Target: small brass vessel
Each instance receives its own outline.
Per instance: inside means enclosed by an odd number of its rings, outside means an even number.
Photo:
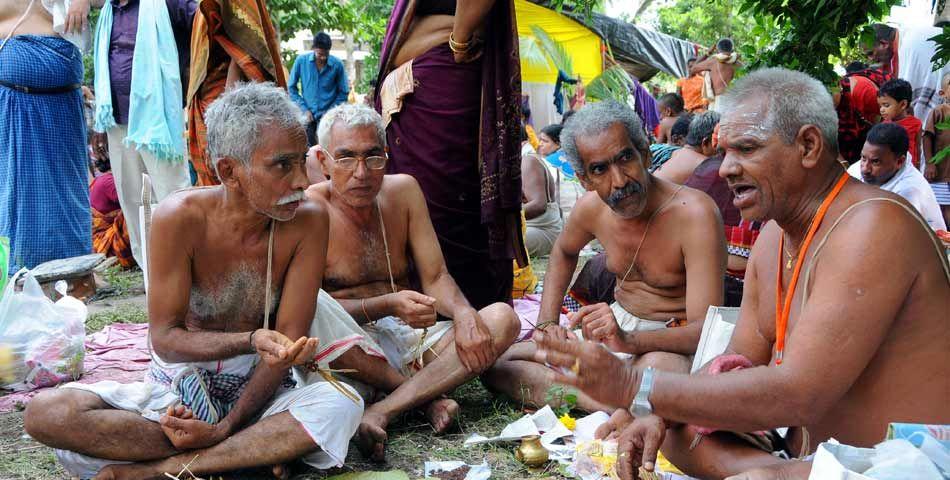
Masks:
[[[529,467],[537,467],[542,465],[549,460],[549,452],[540,444],[540,436],[532,435],[533,436],[524,437],[520,446],[515,449],[515,456],[517,460]]]

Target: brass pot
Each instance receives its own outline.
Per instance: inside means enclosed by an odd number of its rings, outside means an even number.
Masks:
[[[514,450],[516,459],[529,467],[537,467],[542,465],[549,460],[549,452],[540,444],[540,436],[535,435],[524,437],[520,446]]]

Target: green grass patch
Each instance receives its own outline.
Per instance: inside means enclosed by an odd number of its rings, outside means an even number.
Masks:
[[[142,270],[136,267],[129,269],[124,269],[117,264],[106,269],[100,274],[103,280],[109,285],[100,289],[97,293],[97,298],[120,298],[144,293],[144,278]]]
[[[148,319],[147,311],[140,306],[128,304],[130,305],[121,305],[109,310],[96,313],[89,316],[86,321],[86,330],[87,334],[93,333],[102,330],[105,326],[117,323],[147,323]]]

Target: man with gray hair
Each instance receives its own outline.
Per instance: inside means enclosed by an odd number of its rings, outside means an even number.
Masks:
[[[521,325],[511,306],[497,302],[478,310],[472,307],[448,271],[419,183],[408,174],[384,175],[387,161],[384,129],[380,115],[368,106],[344,104],[327,111],[319,124],[317,157],[329,179],[314,178],[307,197],[327,206],[331,231],[323,282],[329,295],[321,293],[318,316],[310,333],[323,341],[315,360],[320,366],[352,371],[346,380],[359,387],[369,403],[375,393],[386,396],[368,406],[358,430],[358,444],[365,454],[375,460],[384,459],[388,423],[398,414],[420,406],[437,433],[450,427],[460,408],[455,401],[442,396],[485,371],[513,343]],[[306,375],[306,381],[321,380],[319,375]]]
[[[710,110],[694,116],[690,123],[684,146],[672,154],[669,160],[654,172],[655,176],[680,185],[684,184],[700,163],[716,154],[716,150],[713,140],[714,131],[719,122],[720,116],[718,112]]]
[[[580,364],[575,375],[557,377],[559,381],[579,387],[598,401],[635,411],[636,421],[612,425],[620,434],[621,478],[633,478],[640,464],[652,471],[658,447],[683,472],[697,478],[770,479],[806,479],[812,463],[781,458],[806,456],[829,437],[855,447],[871,447],[884,440],[890,422],[950,424],[947,394],[950,390],[950,335],[946,322],[950,304],[950,266],[939,242],[924,220],[903,198],[851,178],[837,160],[837,120],[831,96],[821,83],[803,73],[776,68],[753,72],[734,83],[720,101],[723,113],[719,140],[726,153],[719,174],[726,179],[744,219],[771,220],[762,230],[750,257],[739,319],[726,351],[695,375],[649,371],[625,364],[587,345],[579,346],[543,336],[541,359],[556,365]],[[772,429],[791,427],[784,438]]]
[[[636,363],[673,371],[688,372],[689,358],[696,350],[708,306],[722,304],[726,251],[717,207],[706,194],[656,177],[645,168],[651,163],[648,144],[639,119],[631,108],[612,101],[586,105],[568,120],[561,134],[562,148],[587,193],[579,200],[551,252],[538,321],[545,333],[573,339],[576,335],[603,344],[612,351],[634,356]],[[585,306],[569,316],[571,328],[579,328],[575,334],[557,325],[564,295],[574,273],[580,251],[595,238],[602,244],[607,254],[606,267],[617,278],[613,304],[599,303]],[[526,341],[515,345],[502,357],[488,377],[492,386],[514,397],[543,406],[555,372],[535,360],[536,344]],[[587,410],[604,410],[608,407],[581,394],[577,406]]]
[[[222,185],[182,191],[169,196],[154,212],[149,240],[149,332],[152,361],[145,381],[126,385],[108,381],[88,385],[74,383],[39,395],[30,402],[24,417],[25,429],[35,439],[56,449],[57,457],[72,476],[97,479],[162,478],[164,472],[179,472],[185,464],[195,476],[253,467],[275,465],[275,474],[286,473],[281,465],[301,457],[312,467],[327,468],[342,465],[362,413],[362,402],[353,390],[326,382],[295,389],[289,367],[312,361],[318,340],[306,337],[313,320],[327,252],[328,216],[323,204],[305,202],[304,190],[308,184],[305,169],[306,137],[299,111],[284,91],[269,83],[248,83],[227,91],[207,109],[208,146]]]

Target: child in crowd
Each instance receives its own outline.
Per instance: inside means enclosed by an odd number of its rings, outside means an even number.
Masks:
[[[670,130],[684,110],[684,100],[679,94],[673,93],[667,93],[660,97],[657,104],[661,118],[660,122],[655,133],[657,143],[671,143]]]
[[[923,157],[926,162],[924,176],[930,182],[945,220],[950,225],[950,157],[945,157],[938,165],[930,162],[941,150],[950,146],[950,129],[940,128],[939,124],[950,120],[950,72],[942,78],[939,94],[944,102],[932,110],[927,119],[923,132]]]
[[[920,133],[922,126],[922,122],[911,114],[907,113],[909,105],[912,99],[913,92],[910,83],[902,79],[894,79],[882,84],[878,92],[878,100],[882,121],[896,123],[902,126],[906,131],[910,140],[909,147],[909,157],[915,167],[920,167]]]

